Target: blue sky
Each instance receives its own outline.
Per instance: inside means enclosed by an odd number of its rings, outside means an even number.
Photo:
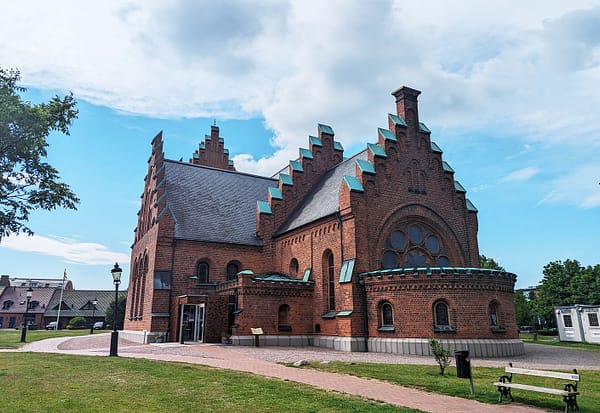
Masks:
[[[188,160],[215,118],[238,170],[269,175],[298,155],[319,122],[331,125],[350,156],[375,140],[377,127],[387,127],[386,117],[395,107],[391,92],[404,85],[421,90],[420,114],[479,212],[479,251],[518,275],[518,288],[538,283],[545,264],[555,260],[576,259],[585,265],[599,264],[600,197],[600,1],[474,2],[444,5],[435,2],[383,1],[374,2],[248,1],[203,2],[199,1],[108,1],[94,4],[59,1],[44,3],[26,0],[4,6],[0,19],[0,66],[19,68],[31,102],[72,91],[78,100],[80,113],[69,136],[51,135],[48,159],[82,200],[77,211],[36,211],[29,222],[37,235],[4,238],[0,246],[0,273],[21,277],[60,277],[65,268],[77,289],[111,289],[110,269],[117,260],[128,274],[130,252],[152,137],[163,130],[166,158]]]

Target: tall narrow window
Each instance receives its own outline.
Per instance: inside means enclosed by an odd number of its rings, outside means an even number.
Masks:
[[[436,327],[450,327],[449,320],[448,307],[446,303],[442,301],[438,301],[434,306],[434,311],[435,323]]]
[[[235,262],[229,262],[226,269],[227,273],[227,279],[228,281],[237,279],[237,275],[239,271],[239,267],[237,263]]]
[[[279,307],[278,312],[278,330],[284,332],[288,332],[292,331],[292,326],[290,325],[288,317],[289,317],[290,308],[288,304],[284,304]]]
[[[289,270],[290,275],[294,277],[296,277],[298,274],[299,267],[298,260],[295,258],[293,258],[290,263]]]
[[[387,326],[385,327],[393,326],[394,322],[393,321],[393,311],[392,307],[390,303],[384,303],[381,307],[382,326]]]
[[[334,259],[333,255],[330,250],[327,255],[327,265],[328,287],[328,310],[335,310],[335,284],[334,263]]]
[[[489,315],[490,325],[493,326],[498,326],[497,309],[496,303],[492,302],[489,305]]]
[[[199,263],[197,267],[197,271],[198,283],[208,283],[209,281],[209,266],[207,262],[203,261]]]

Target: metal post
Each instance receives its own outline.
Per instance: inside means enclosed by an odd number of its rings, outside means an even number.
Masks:
[[[111,334],[110,356],[118,356],[117,352],[118,350],[118,334],[117,327],[118,305],[118,289],[119,283],[115,283],[115,304],[113,314],[113,330]]]
[[[95,318],[95,314],[97,301],[95,298],[93,302],[92,301],[93,306],[93,310],[92,323],[90,330],[90,334],[93,334],[94,332]]]
[[[21,337],[20,341],[23,343],[27,342],[26,341],[27,325],[28,312],[30,303],[30,297],[28,293],[26,304],[26,311],[23,320],[22,326]]]

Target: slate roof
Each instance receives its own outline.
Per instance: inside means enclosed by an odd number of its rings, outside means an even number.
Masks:
[[[64,304],[60,312],[61,317],[74,317],[78,316],[89,317],[95,316],[101,318],[105,316],[106,310],[114,300],[115,296],[115,291],[97,290],[64,290],[62,300]],[[60,289],[54,291],[54,293],[46,308],[45,317],[56,317],[58,314],[58,305],[60,301],[61,293]],[[95,315],[91,302],[95,297],[97,301]],[[119,297],[127,295],[127,290],[119,291]],[[68,310],[64,307],[68,305]]]
[[[24,314],[26,309],[26,291],[29,287],[6,287],[1,296],[0,297],[0,313],[7,314]],[[45,287],[41,288],[33,288],[32,296],[30,300],[29,314],[43,313],[46,311],[47,305],[56,289],[51,287]],[[12,305],[8,306],[4,309],[4,303],[12,300]],[[37,301],[37,305],[33,303]]]
[[[262,245],[261,241],[256,235],[256,210],[257,200],[267,201],[269,187],[278,187],[277,179],[256,176],[235,171],[230,171],[168,160],[164,160],[168,207],[175,219],[175,238],[180,239],[250,245]]]
[[[360,159],[363,160],[368,160],[368,151],[365,149],[352,157],[343,161],[328,171],[324,175],[311,192],[305,198],[297,209],[292,213],[288,219],[279,229],[276,234],[276,236],[310,223],[339,211],[339,192],[343,179],[344,175],[356,176],[356,160]]]

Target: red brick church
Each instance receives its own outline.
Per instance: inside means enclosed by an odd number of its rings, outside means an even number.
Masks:
[[[215,125],[188,162],[164,159],[162,132],[153,139],[133,247],[124,336],[140,342],[170,341],[187,343],[229,341],[235,345],[254,345],[253,329],[262,329],[261,345],[326,347],[346,351],[366,351],[429,355],[428,338],[437,338],[452,349],[468,346],[474,356],[509,356],[523,353],[523,346],[518,337],[513,300],[515,274],[479,268],[477,209],[468,199],[451,166],[443,160],[441,149],[430,139],[431,132],[419,119],[417,99],[420,92],[405,86],[392,94],[396,99],[396,114],[389,114],[387,128],[378,128],[376,140],[359,153],[347,158],[331,127],[319,123],[316,136],[309,136],[297,158],[271,178],[237,172]]]

